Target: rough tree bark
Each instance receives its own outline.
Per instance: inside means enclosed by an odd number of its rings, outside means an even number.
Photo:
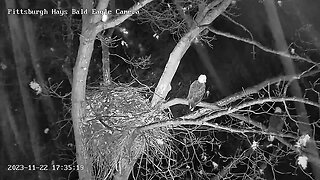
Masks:
[[[270,30],[271,30],[273,37],[275,41],[276,49],[280,51],[284,51],[284,52],[288,51],[288,47],[277,11],[274,1],[264,1],[264,5],[266,10],[269,21],[268,20]],[[307,116],[307,112],[304,104],[295,101],[295,106],[297,114],[299,115],[298,120],[298,125],[300,132],[303,136],[305,134],[309,134],[311,138],[313,135],[312,129],[310,125],[310,122]],[[284,70],[287,75],[292,75],[296,74],[295,66],[291,58],[284,57],[280,57]],[[303,98],[303,94],[298,82],[293,80],[289,89],[292,95],[299,98]],[[313,176],[317,179],[320,179],[320,167],[315,162],[309,161],[312,167]],[[315,142],[311,140],[308,152],[313,152],[312,154],[319,160],[319,156]]]

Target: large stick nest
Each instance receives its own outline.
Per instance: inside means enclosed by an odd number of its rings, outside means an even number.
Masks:
[[[160,150],[163,144],[159,144],[159,138],[163,143],[169,134],[167,130],[163,128],[159,128],[137,134],[134,133],[136,128],[150,123],[168,120],[168,115],[159,109],[151,108],[149,100],[145,98],[146,89],[142,88],[137,88],[124,85],[118,85],[120,86],[92,88],[87,90],[85,116],[81,129],[82,131],[82,136],[86,146],[87,164],[92,164],[92,175],[98,178],[102,178],[111,177],[114,171],[122,171],[123,168],[132,166],[145,150],[147,145],[158,146]]]

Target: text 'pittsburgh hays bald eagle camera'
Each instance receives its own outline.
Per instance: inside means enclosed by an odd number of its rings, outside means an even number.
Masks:
[[[197,80],[194,81],[190,86],[189,92],[187,98],[187,99],[189,106],[190,110],[193,111],[197,104],[200,103],[204,96],[205,92],[206,85],[205,87],[206,79],[207,79],[206,75],[200,75]]]

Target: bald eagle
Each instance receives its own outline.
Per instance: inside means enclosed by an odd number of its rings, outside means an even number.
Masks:
[[[205,87],[206,79],[206,75],[200,75],[197,80],[194,81],[190,86],[189,92],[187,98],[187,99],[189,106],[190,110],[193,111],[197,104],[202,100],[205,93]]]
[[[276,107],[274,112],[275,114],[271,116],[269,120],[268,131],[274,133],[280,133],[283,127],[284,123],[284,117],[281,117],[282,113],[282,109],[280,107]],[[268,138],[268,139],[270,142],[274,141],[274,136],[272,135],[271,134]]]

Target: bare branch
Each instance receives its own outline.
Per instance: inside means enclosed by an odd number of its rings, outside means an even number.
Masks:
[[[286,52],[288,51],[279,51],[273,50],[264,46],[260,43],[256,41],[252,41],[252,40],[246,38],[242,38],[229,33],[220,31],[215,29],[211,27],[208,27],[209,30],[214,33],[218,35],[220,35],[228,38],[233,39],[247,43],[253,45],[257,46],[260,49],[266,52],[267,52],[285,57],[297,60],[301,60],[307,62],[311,64],[318,65],[318,63],[312,61],[312,60],[305,58],[302,57],[297,55],[291,55]]]
[[[247,108],[254,105],[263,104],[267,102],[282,102],[284,103],[288,101],[295,102],[299,102],[305,104],[306,104],[320,108],[320,104],[304,99],[300,98],[292,97],[284,97],[274,98],[270,97],[270,98],[259,99],[257,100],[246,102],[240,105],[233,108],[230,107],[230,108],[223,110],[213,115],[211,115],[202,119],[201,121],[208,121],[212,119],[233,113],[242,109]]]
[[[119,16],[115,18],[111,19],[106,22],[103,22],[101,21],[97,23],[96,22],[95,29],[97,33],[105,29],[108,29],[116,26],[120,24],[130,17],[136,12],[147,4],[153,1],[154,0],[144,0],[140,2],[138,2],[127,11],[129,11],[132,13],[127,13]]]
[[[310,76],[314,75],[320,72],[320,70],[316,70],[310,72],[306,71],[301,74],[297,75],[289,75],[276,77],[265,81],[259,84],[241,91],[214,103],[201,102],[196,106],[214,110],[218,110],[227,105],[233,102],[241,99],[252,94],[258,93],[260,90],[269,85],[275,84],[276,83],[289,81],[289,82]],[[185,99],[175,98],[161,105],[162,110],[178,104],[188,105],[187,101]]]
[[[224,106],[249,95],[257,93],[266,86],[274,84],[281,82],[286,82],[286,81],[290,82],[294,80],[298,80],[302,78],[314,75],[320,72],[319,70],[317,70],[310,72],[306,71],[301,74],[297,75],[289,75],[276,77],[265,81],[259,84],[252,87],[246,89],[242,91],[218,101],[216,104],[219,106]]]
[[[143,126],[136,128],[140,131],[144,131],[160,127],[169,126],[189,125],[204,126],[210,127],[215,129],[217,130],[224,131],[232,133],[241,133],[239,134],[252,133],[268,135],[273,135],[281,137],[291,138],[295,138],[297,137],[287,134],[282,134],[272,133],[264,131],[259,130],[247,129],[239,129],[223,126],[216,123],[211,123],[202,121],[182,120],[177,119],[175,120],[169,121],[151,124],[150,124],[146,126]]]

